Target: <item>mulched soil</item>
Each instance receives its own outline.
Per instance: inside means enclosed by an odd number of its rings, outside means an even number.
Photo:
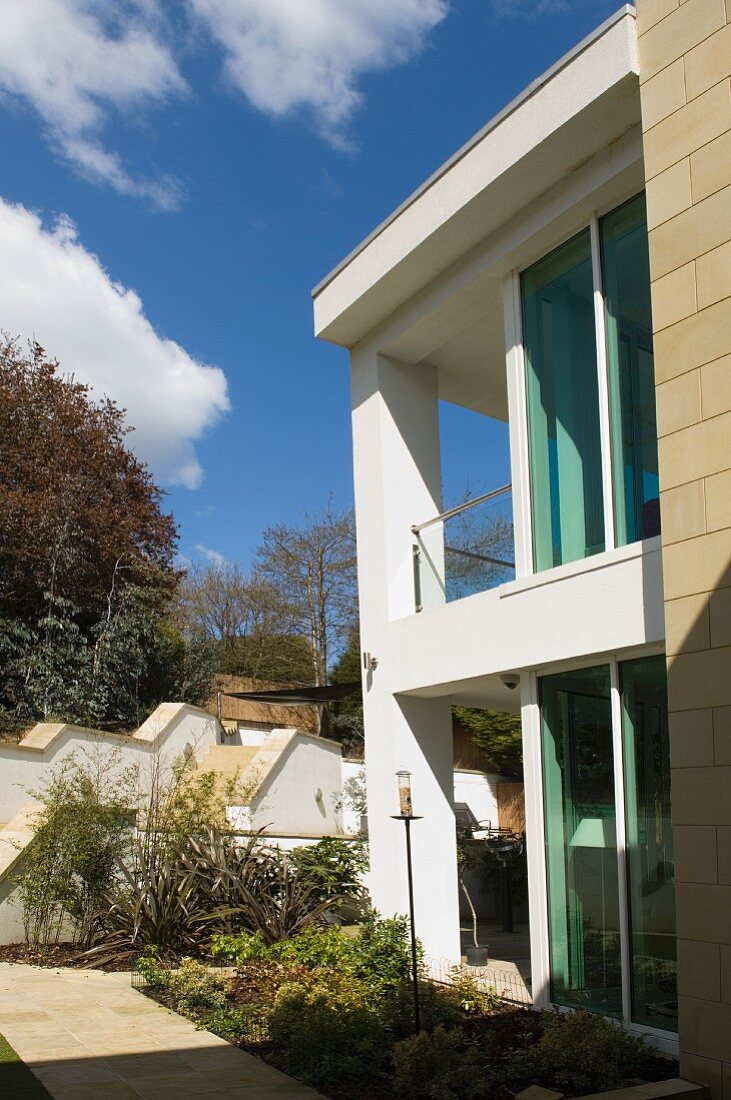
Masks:
[[[50,968],[66,967],[82,969],[91,967],[109,972],[118,972],[130,969],[129,962],[99,964],[84,957],[84,949],[70,943],[60,943],[53,946],[31,947],[25,944],[0,945],[0,961],[21,963]]]

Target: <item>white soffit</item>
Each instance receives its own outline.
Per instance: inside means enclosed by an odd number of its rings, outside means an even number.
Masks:
[[[626,5],[544,74],[493,119],[349,255],[313,291],[316,336],[352,348],[377,325],[472,248],[567,175],[641,121],[634,7]]]

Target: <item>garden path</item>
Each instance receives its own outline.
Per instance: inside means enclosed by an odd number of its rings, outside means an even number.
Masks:
[[[320,1094],[208,1032],[196,1030],[195,1025],[131,989],[129,973],[110,974],[92,970],[44,969],[22,964],[0,963],[0,1031],[56,1100],[182,1100],[189,1097],[199,1100],[322,1100]],[[0,1075],[0,1095],[6,1096]]]

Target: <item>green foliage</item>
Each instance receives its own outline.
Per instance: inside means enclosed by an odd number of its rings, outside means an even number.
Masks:
[[[596,1014],[581,1010],[572,1013],[544,1012],[542,1016],[542,1036],[516,1060],[515,1071],[527,1079],[537,1078],[544,1085],[577,1094],[594,1092],[618,1087],[630,1079],[641,1076],[650,1069],[654,1056],[640,1037],[632,1035],[617,1024]]]
[[[184,1014],[195,1018],[216,1009],[222,1009],[226,1004],[230,981],[220,975],[211,972],[207,966],[190,958],[184,958],[180,962],[179,968],[169,973],[166,984],[176,1010]]]
[[[182,574],[173,566],[177,535],[172,517],[162,512],[163,494],[126,444],[125,413],[109,400],[94,402],[89,388],[74,381],[72,372],[63,375],[36,343],[25,354],[16,341],[0,338],[0,579],[0,720],[5,728],[19,730],[36,720],[63,720],[112,730],[138,725],[163,697],[198,703],[207,696],[212,673],[210,660],[194,637],[178,638],[169,623]]]
[[[42,788],[29,792],[42,805],[35,819],[36,833],[24,856],[17,882],[23,911],[26,941],[34,945],[56,943],[64,925],[70,926],[75,940],[86,945],[91,935],[94,916],[115,877],[117,865],[129,849],[136,792],[136,771],[121,767],[119,752],[97,749],[80,753],[75,759],[67,758],[49,773]]]
[[[273,1061],[280,1069],[297,1077],[316,1088],[330,1086],[340,1081],[366,1081],[376,1075],[385,1058],[385,1047],[382,1027],[371,1000],[369,987],[354,976],[336,971],[328,971],[318,980],[309,985],[298,983],[284,984],[278,991],[269,1019],[269,1034],[274,1047]]]
[[[358,966],[361,973],[369,975],[372,981],[388,986],[396,986],[409,975],[411,967],[411,955],[409,921],[406,916],[395,916],[391,918],[381,918],[377,912],[371,911],[361,925],[357,942],[358,946]],[[424,954],[421,945],[417,944],[419,959]]]
[[[423,1031],[417,1035],[397,1043],[393,1051],[393,1084],[396,1095],[404,1100],[427,1100],[432,1097],[432,1085],[457,1067],[463,1043],[461,1034],[455,1029],[447,1029],[439,1025],[430,1033]]]
[[[261,933],[241,932],[237,934],[213,934],[211,941],[210,952],[213,957],[241,968],[253,960],[263,960],[272,958],[272,948],[266,944]]]
[[[519,715],[488,709],[484,710],[461,707],[454,707],[453,715],[469,732],[474,742],[486,755],[501,775],[523,778],[523,769],[521,720]]]
[[[398,984],[382,988],[380,994],[380,1015],[386,1029],[393,1037],[404,1037],[412,1034],[414,1022],[414,1003],[412,979],[404,978]],[[451,996],[449,990],[427,979],[419,979],[420,1016],[422,1031],[431,1032],[438,1026],[449,1028],[459,1024],[464,1015],[455,999]]]
[[[159,957],[159,946],[151,944],[146,946],[141,957],[136,961],[135,968],[149,986],[153,988],[161,988],[167,985],[170,969],[162,964]]]
[[[330,721],[329,726],[331,735],[342,742],[344,757],[352,759],[362,759],[364,752],[364,725],[362,691],[359,685],[358,690],[352,695],[330,705]],[[360,685],[362,673],[361,664],[361,651],[359,629],[355,626],[349,636],[347,645],[334,666],[330,678],[332,683],[356,683]]]
[[[295,963],[310,969],[326,968],[339,969],[345,972],[356,972],[358,956],[358,940],[345,935],[339,927],[322,928],[311,926],[297,936],[272,947],[273,957],[282,962]]]
[[[259,1043],[268,1039],[268,1026],[266,1017],[257,1005],[246,1004],[238,1007],[227,1006],[213,1009],[205,1018],[205,1028],[232,1043],[249,1045]]]
[[[449,991],[450,995],[467,1015],[485,1015],[497,1009],[501,1003],[500,996],[493,985],[485,989],[479,984],[474,974],[467,968],[460,966],[453,966],[450,972],[450,982]]]
[[[198,882],[177,858],[169,854],[152,859],[140,839],[137,843],[133,867],[123,864],[120,868],[121,881],[117,889],[108,896],[107,903],[99,913],[93,937],[94,947],[87,953],[91,964],[131,960],[138,952],[153,945],[157,947],[161,959],[170,962],[183,955],[199,953],[204,939],[205,924]]]
[[[338,907],[344,902],[362,902],[366,896],[361,877],[368,867],[367,846],[361,841],[348,841],[332,837],[327,837],[310,846],[303,846],[292,850],[291,858],[301,877],[313,886],[317,897],[322,900],[332,902]]]
[[[215,935],[212,940],[211,952],[213,956],[243,968],[253,961],[294,964],[309,970],[326,969],[349,974],[368,985],[371,990],[381,991],[386,988],[399,986],[410,972],[410,944],[407,918],[397,917],[383,920],[371,911],[356,936],[349,936],[338,927],[323,928],[311,925],[295,936],[268,945],[261,932],[232,935]]]

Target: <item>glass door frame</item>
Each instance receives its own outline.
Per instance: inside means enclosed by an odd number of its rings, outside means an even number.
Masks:
[[[631,935],[628,896],[627,832],[624,774],[624,745],[620,669],[621,663],[645,657],[664,655],[663,647],[649,646],[617,654],[587,656],[531,672],[522,679],[521,713],[523,730],[527,849],[529,885],[529,910],[532,980],[535,1008],[544,1008],[552,1005],[550,998],[551,979],[547,871],[546,859],[541,714],[539,699],[539,679],[544,676],[603,665],[609,665],[614,769],[620,944],[622,983],[623,1022],[628,1031],[647,1036],[656,1048],[677,1056],[679,1048],[677,1034],[634,1022],[632,1018],[631,957]],[[570,1012],[574,1009],[557,1006],[560,1011]]]

